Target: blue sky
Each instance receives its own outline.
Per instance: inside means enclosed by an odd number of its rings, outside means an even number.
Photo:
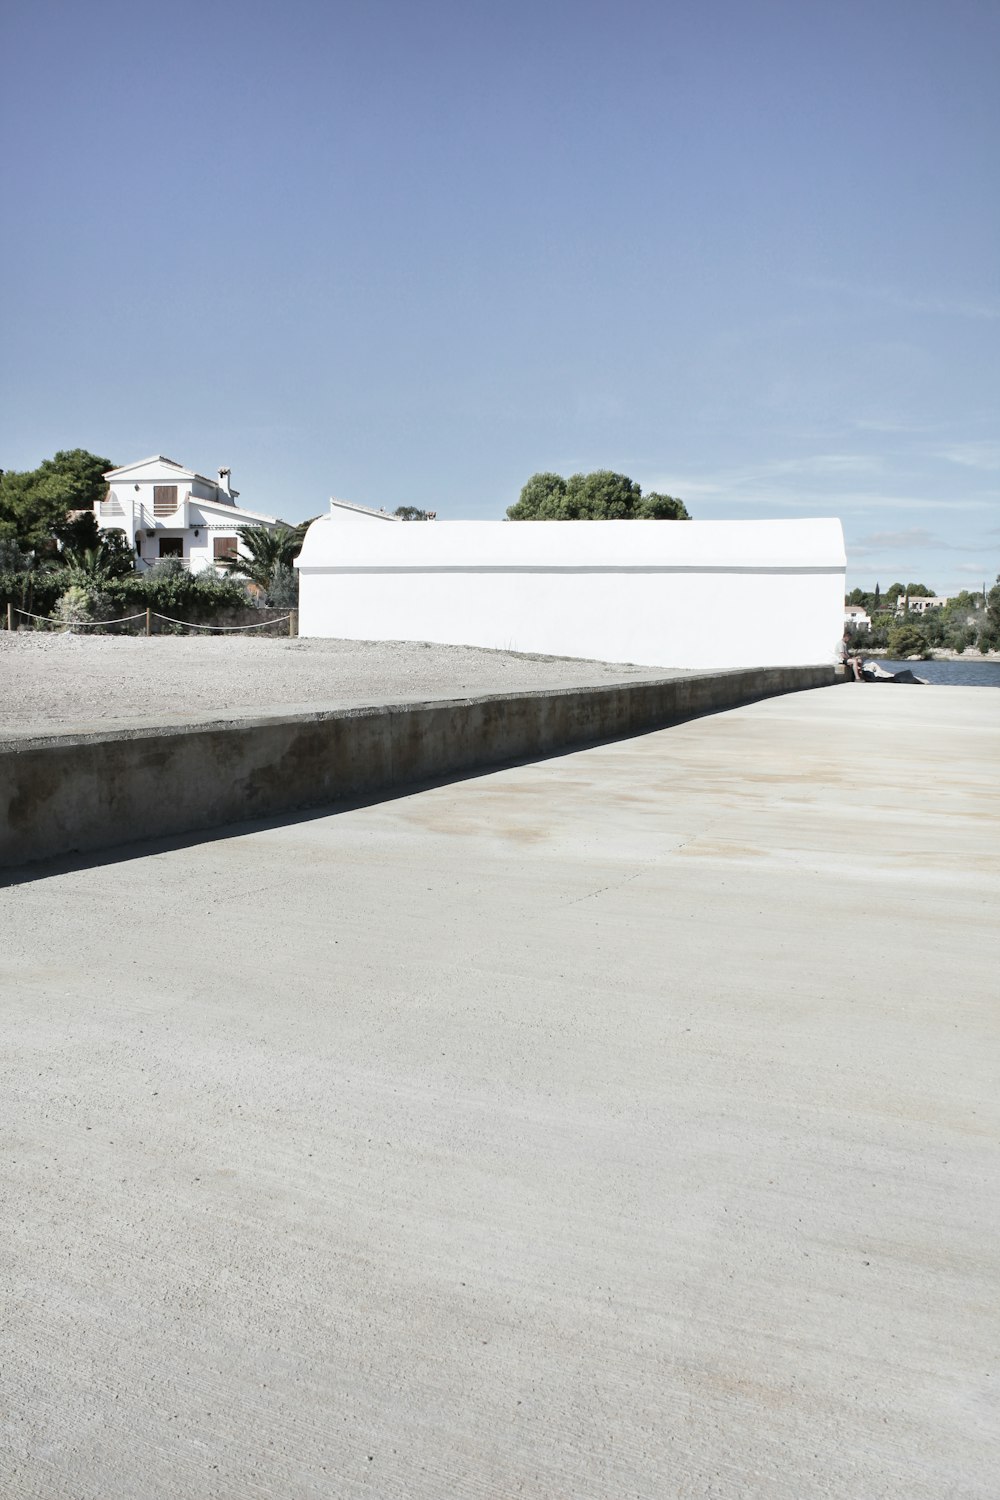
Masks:
[[[443,518],[499,518],[532,472],[613,468],[684,499],[697,519],[840,514],[848,540],[850,584],[922,581],[949,593],[1000,572],[1000,9],[994,0],[729,0],[671,3],[468,0],[171,4],[11,0],[3,19],[3,278],[0,467],[30,468],[60,447],[85,446],[121,464],[157,451],[208,473],[227,463],[246,505],[294,520],[324,510],[330,494],[370,504],[429,506]]]

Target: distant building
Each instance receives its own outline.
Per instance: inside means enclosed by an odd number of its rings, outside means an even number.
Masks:
[[[930,610],[942,608],[948,604],[952,596],[909,596],[908,609],[909,613],[922,615]],[[896,609],[896,614],[904,614],[907,609],[907,597],[901,594],[897,600]]]
[[[174,558],[193,573],[217,564],[231,553],[241,551],[236,528],[245,524],[275,529],[287,524],[276,518],[237,506],[238,492],[232,489],[230,469],[220,469],[216,480],[209,479],[163,456],[156,455],[104,473],[109,488],[95,510],[99,528],[124,530],[135,550],[137,569],[141,572],[163,559]]]
[[[330,519],[334,521],[363,521],[372,520],[398,522],[409,518],[393,513],[389,513],[383,508],[376,509],[352,502],[330,497]],[[418,512],[411,513],[411,520],[414,515],[429,521],[436,519],[436,511]]]
[[[401,518],[388,512],[384,508],[376,509],[351,502],[330,497],[330,519],[334,521],[362,521],[375,520],[399,523]]]
[[[857,605],[846,605],[844,612],[845,625],[861,630],[871,630],[871,618],[863,606]]]

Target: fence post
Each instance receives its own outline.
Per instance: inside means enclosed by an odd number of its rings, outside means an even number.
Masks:
[[[298,608],[291,608],[289,613],[288,628],[288,633],[289,637],[296,637],[298,634]]]
[[[7,607],[7,631],[14,631],[13,608],[12,603],[8,600]]]
[[[145,613],[146,617],[145,624],[145,633],[148,638],[152,633],[152,614],[151,607],[147,607]]]

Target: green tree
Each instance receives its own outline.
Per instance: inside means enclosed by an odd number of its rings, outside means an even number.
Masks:
[[[52,550],[53,541],[67,525],[69,513],[76,510],[91,510],[107,489],[102,475],[114,466],[110,460],[81,449],[59,451],[33,471],[7,471],[0,476],[0,534],[15,539],[23,548]]]
[[[886,644],[889,630],[895,626],[896,618],[893,612],[883,610],[872,616],[871,635],[872,643],[881,646]]]
[[[429,519],[429,513],[426,511],[413,506],[404,505],[398,507],[393,513],[395,516],[404,521],[425,521]]]
[[[70,550],[80,552],[101,546],[105,534],[98,524],[95,513],[91,510],[80,510],[55,528],[55,533],[62,551]]]
[[[295,527],[281,526],[275,529],[253,525],[245,525],[237,528],[237,533],[248,556],[233,552],[218,562],[224,572],[246,578],[268,594],[276,581],[275,574],[278,569],[290,570],[301,549],[306,530],[310,522],[306,521]]]
[[[682,500],[653,492],[643,497],[641,487],[627,476],[610,471],[595,471],[588,474],[574,474],[567,480],[555,473],[537,473],[522,488],[518,502],[507,509],[507,517],[513,520],[690,519]]]
[[[979,631],[978,642],[980,650],[1000,650],[1000,576],[998,576],[996,584],[989,590],[986,602],[985,618]]]
[[[98,529],[95,524],[96,539],[88,544],[83,526],[74,538],[75,544],[63,546],[61,558],[69,570],[91,576],[95,580],[104,581],[128,576],[134,572],[134,552],[125,532],[118,528]],[[81,520],[94,519],[88,515]]]
[[[929,645],[934,646],[941,646],[946,644],[946,620],[943,609],[935,609],[926,612],[921,619],[921,628]]]
[[[691,518],[682,500],[654,492],[649,492],[642,498],[639,518],[661,520],[683,520]]]
[[[23,550],[15,539],[0,535],[0,572],[8,573],[28,572],[34,564],[36,560],[32,554]]]
[[[926,657],[929,651],[927,640],[923,631],[914,624],[897,624],[888,633],[888,652],[891,657],[899,659],[914,656]]]
[[[518,502],[507,510],[508,519],[563,519],[567,484],[565,479],[558,474],[543,472],[532,476],[522,488]]]

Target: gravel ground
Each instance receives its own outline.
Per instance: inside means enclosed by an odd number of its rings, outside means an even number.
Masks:
[[[675,675],[666,669],[421,643],[310,639],[295,640],[170,637],[122,637],[0,632],[0,733],[81,724],[142,721],[165,714],[200,714],[296,705],[350,705],[562,686]]]

